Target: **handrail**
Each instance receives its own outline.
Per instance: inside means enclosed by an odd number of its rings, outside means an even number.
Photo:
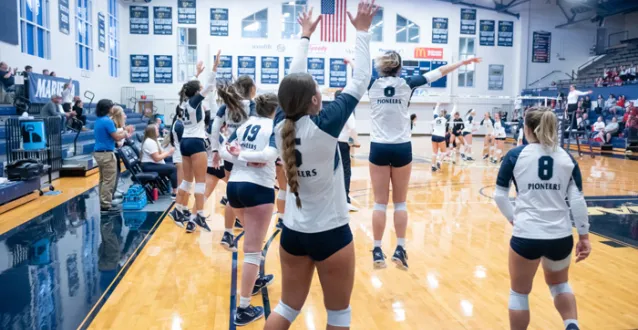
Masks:
[[[601,54],[603,55],[599,55],[595,56],[577,68],[577,72],[579,72],[585,68],[586,67],[603,58],[608,54]]]
[[[546,78],[555,73],[563,73],[568,77],[571,79],[574,79],[574,76],[568,74],[560,70],[554,70],[544,76],[529,84],[528,83],[528,87],[532,86],[537,83],[541,81]]]

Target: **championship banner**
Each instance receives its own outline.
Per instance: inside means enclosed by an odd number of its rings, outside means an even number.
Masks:
[[[68,35],[70,32],[70,25],[69,4],[69,0],[59,0],[58,7],[59,16],[58,18],[59,24],[59,28],[60,32],[61,32]]]
[[[325,85],[325,58],[308,58],[308,73],[312,75],[318,85]]]
[[[178,24],[196,24],[196,0],[178,0],[178,7],[177,11],[178,15]]]
[[[461,27],[460,34],[472,35],[476,35],[476,9],[467,9],[461,8]]]
[[[130,83],[149,83],[150,81],[149,55],[130,55]]]
[[[433,17],[432,22],[432,44],[448,44],[448,18]]]
[[[261,56],[261,84],[279,84],[279,57],[273,56]]]
[[[290,65],[293,59],[293,57],[284,57],[284,76],[287,76],[289,73],[290,69]]]
[[[347,64],[345,64],[344,59],[340,58],[331,58],[329,64],[330,62],[329,81],[329,88],[342,88],[346,86],[347,80]]]
[[[247,76],[251,77],[256,82],[256,56],[238,56],[238,76]]]
[[[61,96],[65,84],[69,82],[69,78],[55,77],[34,73],[28,73],[29,93],[29,101],[33,104],[44,104],[48,103],[53,95]],[[72,81],[72,94],[75,96],[79,96],[80,90],[80,86],[78,81]]]
[[[105,47],[106,40],[106,36],[105,19],[104,15],[102,13],[98,13],[98,49],[103,52],[105,51],[106,45]]]
[[[504,82],[504,65],[489,65],[488,78],[488,90],[503,90]]]
[[[144,6],[130,6],[130,34],[149,34],[149,8]]]
[[[551,32],[539,31],[533,31],[533,47],[532,62],[537,63],[549,63],[551,55]]]
[[[159,84],[173,84],[173,74],[172,55],[154,55],[154,83]]]
[[[220,8],[210,8],[210,36],[229,36],[229,31],[228,27],[229,25],[229,14],[228,9]]]
[[[480,34],[479,32],[480,44],[482,46],[495,46],[495,20],[480,20]]]
[[[498,46],[509,47],[513,46],[514,25],[514,21],[499,21],[498,34]]]
[[[224,55],[220,55],[220,62],[218,67],[217,74],[218,80],[232,80],[233,77],[232,72],[232,56]],[[216,55],[215,58],[216,60]]]
[[[172,7],[153,7],[153,11],[154,33],[156,35],[172,35]]]

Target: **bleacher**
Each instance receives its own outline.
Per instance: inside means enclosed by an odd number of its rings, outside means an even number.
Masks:
[[[590,87],[594,86],[595,80],[603,77],[605,69],[614,68],[619,68],[622,66],[634,66],[638,65],[638,49],[632,45],[628,45],[627,47],[616,49],[611,49],[608,54],[592,64],[584,68],[577,73],[577,78],[573,80],[561,80],[558,84],[560,88],[567,88],[570,84],[574,84],[580,86]]]

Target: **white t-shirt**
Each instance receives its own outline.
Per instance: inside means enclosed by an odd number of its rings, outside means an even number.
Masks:
[[[162,154],[163,150],[162,147],[156,141],[147,138],[142,145],[142,156],[141,163],[148,163],[165,164],[165,160],[156,161],[152,158],[152,154],[157,152]]]
[[[439,116],[438,118],[437,116],[433,122],[433,130],[432,135],[438,136],[441,137],[445,137],[446,133],[446,126],[447,120],[445,117]]]
[[[597,131],[603,131],[605,127],[605,123],[603,122],[598,122],[598,121],[594,123],[594,130]]]
[[[590,94],[587,92],[583,92],[576,90],[572,91],[571,90],[568,94],[568,104],[576,104],[578,103],[578,99],[581,95],[582,96]]]
[[[68,88],[62,91],[61,96],[63,101],[61,102],[66,103],[72,103],[73,99],[73,95],[71,87]]]

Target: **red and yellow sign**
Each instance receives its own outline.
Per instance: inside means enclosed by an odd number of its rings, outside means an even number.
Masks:
[[[414,53],[414,58],[433,59],[443,59],[443,48],[418,47],[416,47]]]

